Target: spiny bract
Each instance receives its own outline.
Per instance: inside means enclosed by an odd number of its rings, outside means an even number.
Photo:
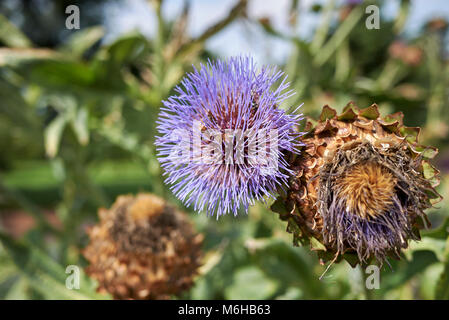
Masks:
[[[318,121],[313,124],[310,119],[306,125],[306,133],[303,138],[304,146],[300,156],[291,155],[289,160],[293,173],[290,177],[288,192],[279,197],[271,208],[280,214],[281,219],[288,221],[288,230],[294,234],[294,243],[310,243],[313,250],[317,251],[322,261],[339,261],[342,257],[353,265],[367,263],[374,259],[381,263],[388,257],[399,258],[401,249],[408,247],[408,240],[420,240],[419,230],[429,224],[424,211],[441,197],[434,189],[439,183],[438,172],[427,159],[435,157],[437,149],[423,146],[418,143],[419,128],[403,126],[403,113],[397,113],[381,118],[376,104],[361,110],[350,102],[339,116],[333,108],[325,106]]]

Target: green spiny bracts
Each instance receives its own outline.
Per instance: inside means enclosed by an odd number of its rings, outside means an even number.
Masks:
[[[420,128],[403,126],[403,113],[398,112],[381,118],[377,104],[361,110],[351,101],[338,116],[336,111],[328,106],[324,106],[318,121],[308,120],[302,142],[306,145],[302,148],[300,157],[291,153],[289,161],[293,173],[289,180],[289,189],[281,195],[272,206],[272,210],[279,213],[282,220],[288,221],[288,231],[294,235],[294,244],[310,244],[312,249],[317,251],[322,263],[329,261],[336,262],[344,259],[354,266],[359,263],[365,264],[376,259],[381,265],[388,257],[399,258],[402,249],[407,248],[409,240],[420,240],[420,230],[430,225],[424,211],[442,198],[434,188],[439,184],[439,171],[435,169],[429,161],[438,153],[437,149],[419,144]]]

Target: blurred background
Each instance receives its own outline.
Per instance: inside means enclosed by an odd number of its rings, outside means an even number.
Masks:
[[[68,290],[65,286],[67,265],[87,266],[80,251],[88,242],[86,228],[96,223],[98,208],[109,207],[118,195],[145,191],[159,195],[186,211],[198,230],[205,235],[205,263],[193,288],[181,298],[192,299],[449,299],[449,89],[448,39],[449,3],[444,0],[387,1],[245,0],[191,0],[122,0],[98,1],[3,0],[0,7],[0,299],[84,299],[109,298],[95,293],[96,283],[83,274],[80,290]],[[291,235],[286,232],[286,224],[265,206],[258,203],[247,215],[208,218],[183,207],[164,185],[154,148],[155,124],[162,100],[168,97],[185,73],[209,58],[226,57],[240,54],[252,55],[259,64],[278,64],[286,73],[296,95],[285,103],[284,109],[304,103],[302,112],[310,116],[318,115],[322,106],[328,104],[340,111],[351,99],[362,108],[377,102],[383,114],[404,111],[406,126],[422,126],[421,142],[439,147],[440,153],[433,162],[441,171],[442,182],[438,189],[445,199],[428,212],[433,229],[425,231],[421,242],[410,244],[401,261],[391,261],[382,268],[380,290],[366,290],[362,270],[345,264],[335,265],[319,280],[325,268],[308,248],[293,247]],[[380,7],[380,29],[367,29],[365,9],[370,3]],[[80,30],[66,29],[66,7],[74,4],[80,8]]]

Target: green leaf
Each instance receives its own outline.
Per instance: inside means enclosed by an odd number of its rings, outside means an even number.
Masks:
[[[51,159],[56,156],[58,152],[59,147],[63,132],[68,120],[64,115],[59,115],[49,124],[45,130],[44,135],[44,141],[46,153]]]
[[[66,283],[67,275],[64,267],[60,265],[39,249],[26,242],[19,242],[12,239],[6,235],[0,232],[0,240],[8,252],[16,266],[25,277],[30,285],[48,299],[99,299],[107,297],[95,293],[93,283],[81,273],[80,276],[80,290],[75,289],[71,290],[66,287]]]
[[[424,237],[425,237],[443,240],[447,239],[449,236],[449,218],[446,218],[441,225],[437,228],[433,230],[427,231],[422,231],[423,238]]]
[[[435,297],[437,299],[445,300],[449,300],[449,262],[447,263],[446,263],[443,271],[438,282],[436,290]]]
[[[445,239],[443,240],[428,237],[424,237],[419,241],[414,241],[410,243],[408,250],[405,251],[404,254],[408,259],[413,259],[413,254],[417,251],[423,251],[425,250],[433,252],[440,262],[444,262],[445,258],[444,251],[446,246]]]
[[[296,246],[305,246],[310,244],[309,238],[308,237],[304,237],[304,235],[301,229],[296,222],[291,216],[287,221],[288,221],[287,228],[287,232],[293,234],[293,245]]]
[[[235,272],[233,282],[225,291],[225,295],[226,299],[239,300],[259,300],[271,298],[275,293],[278,287],[275,281],[269,278],[258,268],[254,266],[241,267]]]
[[[281,218],[283,217],[287,217],[289,214],[289,212],[286,206],[285,201],[285,200],[280,197],[279,196],[271,206],[270,209],[274,212],[279,214]]]
[[[435,292],[435,297],[436,299],[440,299],[449,300],[449,237],[446,243],[446,259],[444,269],[441,274],[440,278],[437,283],[437,286]]]
[[[14,85],[0,78],[0,94],[1,98],[0,109],[0,113],[13,121],[17,128],[16,130],[22,130],[30,134],[30,138],[35,138],[37,134],[41,134],[41,122],[36,116],[33,109],[29,107],[29,106],[21,93],[21,89],[18,85]]]
[[[274,279],[278,279],[285,287],[290,286],[299,286],[304,290],[304,294],[308,297],[318,297],[322,296],[321,287],[318,277],[313,271],[312,262],[308,260],[309,256],[305,256],[302,248],[298,248],[277,239],[269,239],[265,240],[257,240],[257,244],[252,255],[257,265],[269,276]]]
[[[358,258],[357,254],[353,253],[346,253],[341,257],[353,268],[355,268],[360,262],[359,258]]]
[[[384,292],[384,293],[394,288],[397,288],[404,284],[415,276],[421,273],[428,267],[438,262],[438,259],[433,251],[425,250],[420,250],[412,252],[412,261],[406,261],[404,260],[399,262],[393,273],[389,268],[382,275],[382,281],[380,291]]]
[[[85,108],[80,108],[77,113],[76,116],[72,119],[71,124],[79,143],[82,145],[87,145],[89,141],[88,117],[88,110]]]
[[[300,288],[292,287],[290,288],[288,288],[283,294],[276,297],[276,300],[297,300],[303,298],[304,294],[302,290]]]
[[[64,92],[78,88],[84,88],[88,87],[91,91],[95,80],[96,75],[93,69],[89,65],[76,61],[50,60],[48,61],[43,61],[24,64],[20,70],[20,73],[26,77],[31,81],[42,87],[47,87],[47,88],[64,90]]]
[[[338,47],[347,39],[349,35],[354,28],[362,17],[363,13],[362,7],[356,6],[351,12],[348,16],[338,27],[331,37],[322,47],[315,56],[314,60],[314,64],[318,67],[324,65],[335,52]]]
[[[314,237],[312,237],[311,236],[310,241],[311,250],[316,251],[325,251],[327,250],[325,246],[318,240]]]
[[[96,26],[94,27],[86,28],[82,30],[75,32],[70,38],[66,44],[60,49],[66,53],[76,57],[81,57],[83,54],[103,37],[105,32],[103,27]]]
[[[0,284],[7,282],[10,278],[17,277],[17,269],[10,259],[8,254],[5,251],[0,241]]]
[[[25,300],[30,298],[27,295],[27,290],[29,285],[27,280],[23,277],[19,277],[14,283],[8,291],[8,292],[5,297],[5,300]]]
[[[8,46],[18,48],[28,48],[32,46],[31,41],[21,31],[4,16],[0,14],[0,40]]]
[[[426,300],[435,300],[436,292],[438,287],[439,281],[445,266],[444,263],[437,263],[428,267],[425,271],[420,274],[418,278],[419,280],[420,288],[416,288],[419,290],[419,299]]]
[[[324,12],[322,16],[322,21],[319,27],[317,28],[310,46],[310,50],[315,54],[319,51],[326,39],[328,35],[328,33],[332,19],[332,15],[334,14],[335,4],[335,0],[332,0],[327,2],[324,8]]]
[[[120,66],[124,64],[130,63],[142,58],[148,53],[148,41],[141,34],[137,34],[133,33],[120,38],[114,42],[108,47],[104,47],[104,53],[107,57],[108,61],[112,62],[115,66]]]

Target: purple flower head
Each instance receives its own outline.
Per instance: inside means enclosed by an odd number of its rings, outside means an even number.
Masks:
[[[161,135],[157,139],[158,158],[165,172],[166,180],[174,194],[188,206],[192,205],[196,211],[206,211],[209,216],[217,213],[217,217],[231,212],[236,216],[240,207],[246,211],[257,200],[265,201],[265,197],[274,197],[277,188],[286,183],[289,171],[287,162],[284,158],[287,152],[297,152],[299,133],[294,129],[302,115],[288,114],[279,107],[283,101],[293,95],[292,91],[287,91],[288,85],[282,72],[273,67],[264,67],[259,71],[251,58],[236,57],[225,61],[209,62],[186,76],[175,90],[177,94],[164,101],[158,121],[158,130]],[[275,85],[279,79],[280,85]]]

